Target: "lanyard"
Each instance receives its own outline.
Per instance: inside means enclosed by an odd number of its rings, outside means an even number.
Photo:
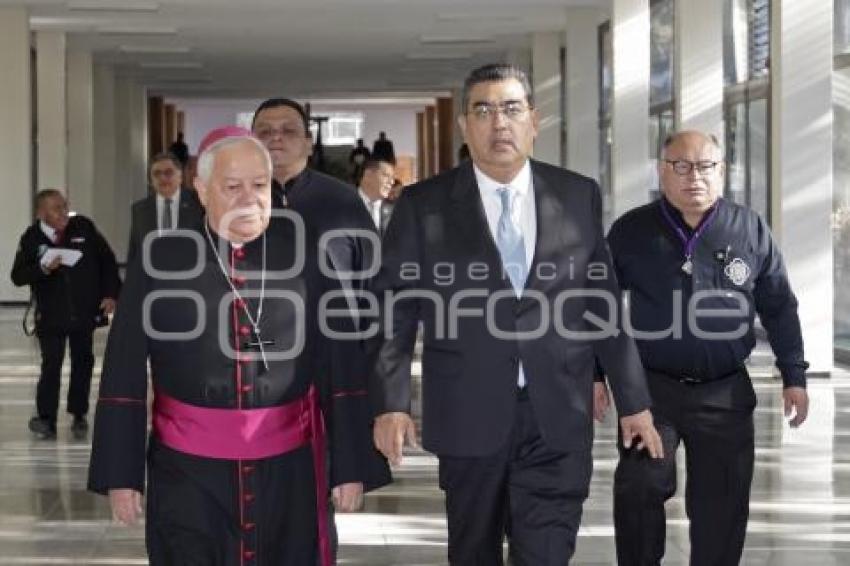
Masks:
[[[687,234],[685,230],[673,217],[664,198],[661,198],[661,208],[665,219],[668,224],[674,231],[682,242],[685,260],[681,268],[687,275],[691,275],[693,271],[693,263],[692,259],[694,250],[698,241],[706,230],[712,223],[717,213],[719,201],[715,202],[708,214],[699,224],[690,237]]]

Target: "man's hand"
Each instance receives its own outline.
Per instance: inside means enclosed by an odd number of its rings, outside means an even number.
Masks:
[[[604,381],[594,381],[593,400],[593,409],[594,419],[599,422],[603,421],[610,405],[610,399],[607,386]]]
[[[142,513],[141,499],[142,497],[141,493],[132,489],[124,488],[120,489],[110,489],[108,493],[110,504],[112,510],[113,520],[125,525],[132,526],[136,525]]]
[[[654,426],[652,416],[650,411],[647,409],[636,414],[620,418],[623,442],[624,447],[627,449],[631,448],[634,438],[641,438],[636,448],[639,450],[646,448],[652,458],[659,459],[664,458],[663,445],[660,436]]]
[[[341,484],[332,489],[332,497],[334,505],[337,511],[342,512],[351,512],[358,511],[361,507],[363,503],[363,497],[364,487],[361,482]]]
[[[116,304],[115,299],[107,297],[101,301],[99,308],[103,310],[105,314],[110,315],[114,312]]]
[[[788,387],[783,390],[784,408],[784,413],[785,417],[790,418],[793,410],[794,416],[789,422],[791,427],[796,428],[800,426],[807,418],[809,403],[809,398],[806,389],[801,387]]]
[[[56,256],[50,263],[46,264],[41,264],[42,271],[47,274],[50,274],[60,267],[62,258],[60,256]]]
[[[389,412],[381,415],[375,419],[373,434],[375,446],[389,461],[394,466],[400,465],[402,460],[402,449],[405,439],[410,447],[416,447],[416,435],[415,426],[411,418],[407,413],[399,412]]]

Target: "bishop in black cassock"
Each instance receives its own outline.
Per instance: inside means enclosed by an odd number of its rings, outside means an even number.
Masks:
[[[306,235],[287,219],[269,219],[271,196],[268,154],[250,133],[237,127],[213,131],[201,146],[198,190],[209,215],[202,228],[160,236],[130,265],[125,289],[108,343],[95,425],[89,489],[109,495],[116,519],[133,522],[145,483],[145,453],[147,440],[147,543],[151,564],[284,564],[288,566],[328,566],[333,562],[328,535],[325,428],[318,384],[329,388],[329,398],[348,395],[348,385],[319,372],[334,370],[326,361],[328,341],[321,335],[316,314],[321,294],[328,292],[331,279],[318,276],[314,264],[297,258]],[[360,454],[359,447],[370,444],[368,423],[354,428],[366,437],[350,444],[331,445],[331,458],[342,469],[354,469],[372,454]],[[147,434],[147,365],[149,360],[154,394],[151,435]]]

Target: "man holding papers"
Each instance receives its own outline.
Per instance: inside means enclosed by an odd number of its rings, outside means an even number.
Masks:
[[[36,394],[37,415],[30,420],[29,429],[42,439],[55,438],[61,374],[66,342],[70,345],[71,369],[66,411],[73,415],[71,429],[77,435],[84,435],[89,427],[86,419],[94,358],[93,351],[93,332],[100,314],[112,314],[120,285],[114,252],[89,218],[77,215],[69,218],[67,202],[62,193],[54,188],[38,192],[35,199],[36,221],[22,234],[10,277],[16,286],[30,285],[35,301],[36,334],[39,340],[42,358],[41,371]]]

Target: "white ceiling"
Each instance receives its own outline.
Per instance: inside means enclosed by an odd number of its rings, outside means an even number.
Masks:
[[[155,92],[169,96],[215,97],[317,96],[438,92],[459,85],[467,71],[478,64],[503,59],[509,51],[529,52],[532,32],[563,30],[570,7],[593,6],[608,10],[609,0],[358,0],[0,0],[0,6],[27,5],[33,30],[66,30],[69,49],[92,50],[96,61],[114,63],[120,75],[133,75]],[[114,10],[118,7],[136,9],[132,11]]]

